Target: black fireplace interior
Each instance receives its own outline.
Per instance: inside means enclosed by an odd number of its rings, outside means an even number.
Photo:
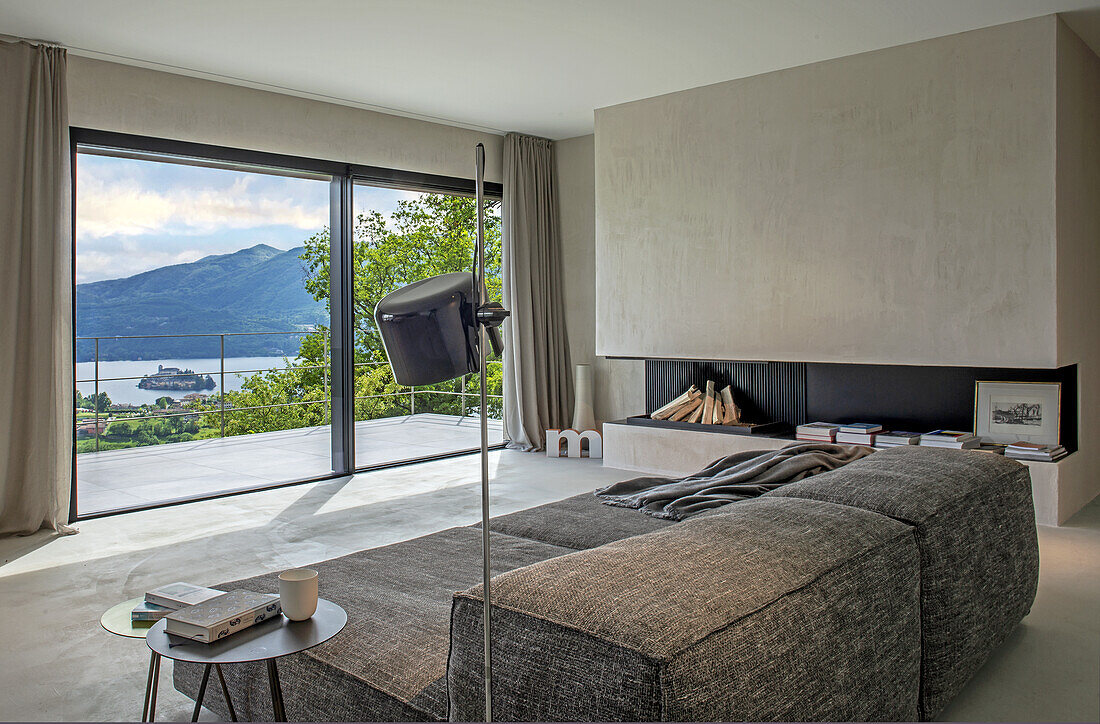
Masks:
[[[744,418],[752,422],[784,422],[792,426],[815,420],[843,423],[860,421],[882,423],[886,428],[923,432],[938,428],[972,430],[974,426],[975,381],[1061,382],[1060,442],[1071,452],[1078,448],[1077,365],[1051,369],[1037,369],[787,362],[753,362],[645,359],[646,415],[674,399],[692,384],[702,389],[710,379],[720,387],[731,384]]]

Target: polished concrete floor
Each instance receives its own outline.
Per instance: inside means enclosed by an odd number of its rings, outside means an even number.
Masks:
[[[0,720],[134,720],[139,717],[148,656],[142,641],[113,637],[97,625],[102,611],[155,585],[181,579],[206,584],[297,566],[471,522],[479,518],[478,457],[469,456],[358,475],[342,479],[82,522],[79,535],[59,538],[44,534],[0,541]],[[1041,576],[1038,596],[1030,616],[942,715],[954,720],[1095,721],[1100,717],[1100,502],[1094,501],[1063,528],[1040,528]],[[597,460],[548,459],[544,455],[505,451],[492,453],[494,515],[565,497],[632,474],[602,467]],[[190,717],[190,701],[172,689],[165,671],[157,719],[185,721]]]
[[[177,499],[266,486],[290,480],[316,478],[331,472],[331,429],[326,426],[78,454],[77,458],[77,502],[80,515],[136,507]],[[357,422],[355,426],[355,457],[358,468],[420,458],[479,447],[480,443],[479,418],[434,414],[419,414]],[[489,420],[490,443],[495,444],[504,440],[500,420]]]

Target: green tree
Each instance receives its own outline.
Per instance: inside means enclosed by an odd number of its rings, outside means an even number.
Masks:
[[[113,436],[124,437],[128,437],[132,434],[133,430],[132,426],[126,422],[114,422],[109,426],[108,433]]]
[[[93,404],[95,409],[99,412],[107,412],[109,409],[112,403],[107,393],[105,391],[99,393],[98,396],[94,394],[92,396],[84,398],[87,404]]]
[[[386,358],[373,318],[374,308],[383,296],[412,282],[443,273],[472,270],[476,236],[476,203],[470,197],[431,194],[412,199],[401,200],[389,220],[378,211],[358,215],[355,223],[353,253],[353,278],[356,361],[384,362]],[[329,304],[329,233],[327,229],[307,239],[302,257],[305,264],[305,288],[319,301]],[[487,271],[486,278],[489,298],[499,300],[501,291],[501,224],[498,201],[487,202],[485,230]],[[316,341],[311,345],[302,344],[308,355],[318,348]]]
[[[172,398],[167,396],[163,396],[155,399],[155,405],[162,409],[167,409],[172,403]]]
[[[388,218],[377,211],[359,215],[354,228],[353,259],[355,338],[355,418],[359,420],[410,414],[413,408],[408,389],[395,383],[372,315],[380,298],[406,284],[442,273],[472,271],[476,229],[476,201],[465,197],[428,194],[399,202],[396,211]],[[303,339],[296,361],[284,360],[287,370],[272,370],[251,375],[238,391],[226,392],[225,434],[236,435],[328,424],[328,330],[323,327]],[[329,305],[329,234],[327,229],[307,239],[303,253],[305,287],[317,300]],[[470,413],[477,408],[477,398],[440,393],[462,391],[462,381],[453,380],[428,388],[416,388],[416,412]],[[487,289],[490,299],[501,299],[501,225],[498,202],[488,202],[486,220]],[[220,416],[213,398],[203,406],[190,405],[204,411],[201,437],[220,427]],[[489,365],[489,394],[501,395],[500,364]],[[466,392],[478,392],[476,374],[466,381]],[[499,400],[490,400],[490,416],[500,418]]]

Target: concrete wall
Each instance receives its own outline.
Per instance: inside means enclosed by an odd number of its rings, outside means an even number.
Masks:
[[[599,423],[644,412],[644,366],[640,360],[611,360],[595,355],[595,276],[594,135],[588,135],[554,142],[556,185],[562,240],[566,321],[569,340],[570,358],[573,364],[591,364],[594,371],[594,413]]]
[[[692,358],[1008,366],[1055,365],[1054,48],[1057,19],[1048,16],[680,92],[596,111],[596,353],[607,355]]]
[[[1100,314],[1100,58],[1057,17],[1048,16],[597,110],[595,135],[596,353],[605,355],[1028,367],[1079,366],[1080,451],[1060,464],[1032,466],[1041,523],[1062,523],[1100,492]]]
[[[70,123],[76,126],[390,168],[468,178],[474,175],[474,147],[478,141],[486,144],[486,180],[500,182],[503,140],[501,136],[302,98],[70,55],[68,68]]]
[[[1059,365],[1075,363],[1079,365],[1080,459],[1078,466],[1085,474],[1066,478],[1059,486],[1059,523],[1100,493],[1100,447],[1095,443],[1100,437],[1100,259],[1100,58],[1070,29],[1060,20],[1057,26],[1057,73],[1056,88],[1057,134],[1056,214],[1057,228],[1057,348]]]

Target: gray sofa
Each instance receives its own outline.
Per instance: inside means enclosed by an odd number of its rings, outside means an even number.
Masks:
[[[587,494],[493,519],[494,716],[500,720],[925,720],[933,718],[1025,616],[1034,597],[1039,566],[1028,470],[1019,463],[983,453],[913,447],[882,451],[842,468],[783,487],[762,498],[734,503],[677,524],[606,505]],[[348,628],[325,645],[279,660],[288,717],[298,720],[476,720],[482,718],[481,642],[480,541],[477,526],[451,530],[319,563],[323,594],[349,610]],[[238,714],[255,720],[272,718],[265,672],[259,665],[224,667]],[[174,665],[175,688],[194,697],[201,672],[197,666]],[[273,574],[221,586],[277,591]],[[229,713],[216,686],[206,692],[206,705],[222,715]]]

